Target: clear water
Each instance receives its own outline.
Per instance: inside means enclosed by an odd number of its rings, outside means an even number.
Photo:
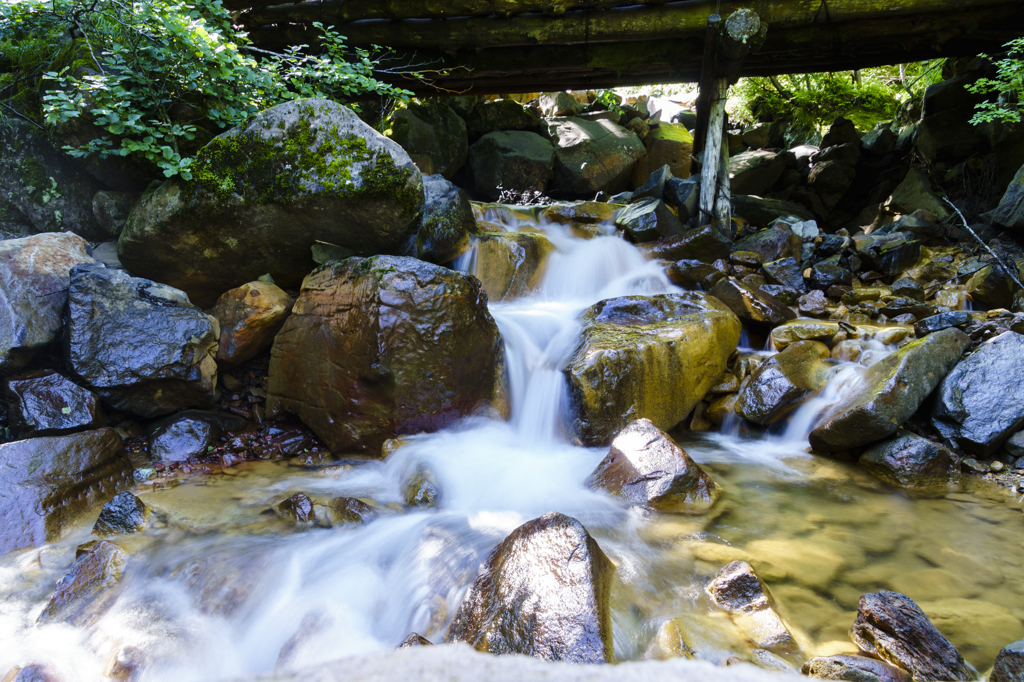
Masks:
[[[209,680],[302,667],[352,654],[394,648],[413,630],[438,642],[487,553],[518,524],[552,510],[572,515],[584,523],[617,567],[612,600],[616,660],[642,658],[661,623],[680,617],[699,655],[717,662],[748,649],[710,604],[702,587],[729,560],[747,558],[767,581],[803,652],[792,663],[815,654],[853,652],[847,633],[861,592],[896,588],[915,599],[976,668],[987,669],[1001,646],[1024,636],[1024,550],[1020,541],[1023,518],[1012,496],[995,489],[976,489],[927,499],[892,491],[855,467],[808,455],[806,437],[818,414],[858,380],[861,367],[844,366],[823,393],[795,413],[777,435],[673,434],[726,490],[715,509],[701,517],[652,514],[624,507],[618,500],[583,486],[605,451],[571,446],[563,427],[567,405],[561,368],[579,337],[578,313],[608,296],[673,291],[660,269],[616,236],[577,240],[561,225],[528,226],[545,231],[558,249],[535,296],[490,306],[506,342],[511,385],[511,421],[468,420],[442,433],[414,437],[383,462],[350,462],[315,472],[281,463],[254,463],[139,495],[167,521],[123,542],[132,555],[112,608],[90,626],[34,625],[57,580],[73,564],[75,546],[88,540],[92,518],[57,543],[0,557],[0,674],[16,664],[44,663],[67,680],[101,680],[112,655],[129,647],[142,663],[133,680]],[[301,490],[317,501],[343,495],[373,500],[384,513],[366,526],[297,529],[267,513],[269,506]],[[438,509],[402,510],[401,483],[423,464],[433,472],[442,494]],[[489,219],[515,230],[521,218],[497,210]]]

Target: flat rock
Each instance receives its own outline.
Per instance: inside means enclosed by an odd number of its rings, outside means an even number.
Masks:
[[[930,489],[959,488],[961,477],[959,458],[947,448],[909,432],[898,432],[895,437],[873,446],[862,454],[859,460],[860,466],[875,476],[892,485],[903,488]]]
[[[258,281],[254,281],[226,292],[219,298],[210,313],[218,322],[220,329],[217,354],[217,362],[226,366],[237,365],[256,356],[271,345],[274,337],[283,325],[294,303],[293,299],[275,284]]]
[[[708,510],[721,494],[721,488],[671,438],[647,419],[639,419],[620,431],[612,441],[609,453],[587,480],[591,487],[601,488],[619,496],[632,504],[648,506],[661,512],[698,514]]]
[[[801,670],[803,674],[814,678],[847,682],[911,682],[911,677],[906,671],[876,659],[862,656],[853,656],[840,654],[826,657],[816,657],[805,663]]]
[[[103,427],[105,423],[98,397],[52,370],[46,370],[10,378],[2,383],[9,398],[8,413],[11,426],[20,432],[34,434],[59,434],[77,430]]]
[[[829,365],[822,361],[830,359],[831,353],[828,347],[817,341],[799,341],[790,345],[760,365],[751,375],[750,380],[739,393],[735,408],[737,414],[751,422],[762,425],[767,425],[779,420],[816,393],[824,386],[830,376]]]
[[[757,647],[778,650],[793,650],[796,646],[795,641],[777,613],[774,600],[767,586],[756,574],[750,564],[745,561],[733,561],[724,567],[707,586],[706,590],[718,606],[733,615],[734,622],[743,630]]]
[[[447,642],[467,642],[477,650],[497,654],[521,654],[551,661],[569,661],[579,663],[606,663],[612,658],[612,641],[609,596],[614,567],[584,527],[576,520],[558,513],[549,513],[519,527],[497,546],[485,562],[478,577],[453,618],[446,635]]]
[[[748,286],[732,277],[728,277],[719,281],[710,289],[709,294],[721,301],[742,320],[758,325],[773,327],[790,320],[796,319],[797,315],[793,310],[768,294]]]

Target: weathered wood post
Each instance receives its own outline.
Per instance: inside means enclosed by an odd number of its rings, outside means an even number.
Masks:
[[[742,63],[749,51],[763,42],[767,27],[753,10],[743,9],[733,13],[723,23],[716,14],[709,17],[707,38],[698,99],[698,124],[695,152],[704,151],[704,160],[701,171],[700,218],[704,222],[713,219],[718,230],[728,236],[731,231],[731,212],[728,167],[728,144],[723,140],[726,118],[725,111],[729,86],[737,81]]]

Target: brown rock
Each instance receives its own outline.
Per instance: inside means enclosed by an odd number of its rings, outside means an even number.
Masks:
[[[796,313],[773,297],[763,292],[752,288],[738,281],[732,277],[720,280],[708,293],[722,301],[742,320],[759,325],[776,326],[797,317]]]
[[[254,357],[272,344],[274,337],[283,325],[294,303],[290,296],[274,284],[256,281],[228,291],[221,296],[210,312],[220,323],[220,332],[217,362],[228,366],[239,364]]]
[[[724,567],[708,585],[706,589],[718,606],[733,615],[734,622],[747,634],[757,647],[783,650],[795,648],[795,642],[776,611],[774,600],[767,586],[756,574],[750,564],[745,561],[733,561]]]
[[[760,365],[753,373],[738,397],[735,408],[737,414],[754,423],[764,425],[776,422],[821,389],[828,380],[829,366],[822,361],[829,358],[831,354],[827,346],[817,341],[801,341],[792,344]]]
[[[58,582],[54,594],[38,619],[39,624],[59,622],[81,626],[89,624],[99,617],[112,600],[111,590],[121,580],[127,560],[125,553],[118,545],[108,541],[98,541],[92,550],[77,561],[69,573]]]
[[[503,232],[483,235],[478,239],[475,274],[491,302],[514,299],[531,293],[541,284],[549,255],[554,251],[554,245],[542,234],[527,232]]]

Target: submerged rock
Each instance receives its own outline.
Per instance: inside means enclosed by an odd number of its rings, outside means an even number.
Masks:
[[[467,642],[477,650],[497,654],[522,654],[552,661],[568,661],[578,663],[605,663],[611,660],[612,644],[609,596],[614,567],[584,527],[576,520],[558,513],[548,513],[519,527],[497,546],[485,562],[479,576],[462,602],[447,631],[446,640],[450,642]]]
[[[502,232],[482,235],[479,239],[477,246],[475,274],[491,302],[516,299],[534,292],[542,281],[548,258],[555,249],[554,245],[542,234],[530,232]]]
[[[779,420],[820,390],[828,380],[830,365],[823,362],[830,358],[831,353],[827,346],[817,341],[800,341],[786,346],[786,348],[763,363],[752,373],[750,380],[739,394],[735,409],[741,417],[759,425],[767,425]]]
[[[69,435],[35,438],[0,445],[0,460],[4,465],[0,478],[0,554],[22,547],[38,545],[58,538],[65,528],[94,505],[109,500],[117,493],[133,486],[133,469],[121,439],[113,429],[106,428]]]
[[[583,314],[584,328],[581,341],[564,369],[575,413],[573,429],[583,443],[590,445],[606,445],[615,433],[637,419],[648,418],[658,429],[669,430],[681,421],[716,383],[738,343],[741,329],[739,320],[723,303],[698,291],[649,297],[632,296],[600,301]]]
[[[217,355],[218,363],[228,366],[239,364],[254,357],[271,345],[274,337],[283,325],[294,303],[293,299],[276,285],[267,282],[255,281],[226,292],[217,301],[210,313],[219,322],[220,332]]]
[[[953,645],[940,633],[916,604],[906,596],[895,592],[882,591],[862,595],[856,619],[850,631],[851,638],[860,649],[891,664],[908,670],[916,682],[963,680],[975,680],[975,675]]]
[[[276,510],[282,517],[300,524],[310,524],[316,522],[316,517],[314,507],[310,498],[305,494],[300,492],[295,494],[276,505]]]
[[[349,497],[336,497],[328,504],[330,519],[336,523],[367,523],[377,517],[377,509],[355,498]]]
[[[112,535],[125,534],[139,532],[145,529],[148,524],[151,513],[143,501],[127,490],[116,495],[104,505],[93,528],[93,533],[101,537]]]
[[[994,452],[1024,424],[1024,335],[1008,331],[986,342],[959,363],[942,381],[932,415],[934,425],[945,437],[955,439],[958,445],[968,452],[977,455],[988,456]]]
[[[95,262],[86,251],[87,241],[75,234],[55,233],[0,241],[0,371],[7,372],[18,370],[28,364],[38,349],[54,341],[62,326],[70,279],[70,271],[75,265]]]
[[[217,373],[216,356],[218,331],[216,320],[192,306],[183,292],[143,279],[130,277],[125,271],[110,270],[98,265],[79,265],[72,270],[65,335],[65,357],[71,370],[115,408],[145,417],[154,417],[188,407],[209,405],[214,401]]]
[[[911,677],[906,671],[879,660],[862,656],[840,655],[815,657],[803,665],[801,672],[813,678],[846,682],[911,682]]]
[[[944,488],[959,487],[961,478],[960,462],[954,453],[940,445],[909,432],[902,432],[894,438],[875,445],[862,454],[859,460],[861,467],[890,485],[905,488]]]
[[[38,618],[39,625],[51,623],[66,623],[79,626],[87,625],[99,618],[112,601],[112,590],[121,580],[127,560],[125,553],[118,545],[107,541],[100,541],[84,556],[77,561],[69,573],[58,581],[54,594]]]
[[[1019,682],[1024,681],[1024,640],[1020,640],[1004,647],[997,656],[992,672],[989,678],[989,682]]]
[[[893,434],[920,406],[925,399],[956,364],[970,343],[969,337],[958,329],[953,328],[940,331],[910,343],[868,368],[856,388],[821,417],[809,436],[812,449],[824,453],[832,453],[867,445]]]
[[[724,567],[705,588],[718,606],[733,615],[734,622],[742,629],[756,646],[764,649],[790,650],[796,647],[795,641],[776,611],[774,600],[767,586],[756,574],[750,564],[745,561],[733,561]]]
[[[221,134],[200,150],[191,168],[193,181],[171,179],[141,198],[119,239],[119,260],[131,272],[184,290],[197,305],[211,306],[222,293],[269,272],[282,287],[296,286],[314,266],[310,247],[319,242],[342,247],[359,256],[397,252],[417,230],[424,197],[421,174],[404,150],[366,125],[350,109],[323,99],[289,101],[261,112],[242,125]]]
[[[54,371],[39,371],[6,380],[3,385],[10,399],[8,413],[11,426],[19,431],[43,434],[57,434],[85,428],[97,428],[105,425],[98,398],[94,394],[72,382]]]
[[[645,505],[662,512],[703,513],[713,505],[721,493],[721,488],[667,435],[647,419],[640,419],[630,424],[614,437],[609,453],[590,476],[587,484],[604,489],[623,498],[632,504]]]
[[[384,256],[365,259],[352,258],[326,265],[308,276],[291,314],[275,341],[270,361],[267,410],[269,414],[295,413],[334,453],[357,452],[380,457],[382,442],[397,435],[437,430],[489,406],[502,388],[502,341],[476,278],[411,258]]]

